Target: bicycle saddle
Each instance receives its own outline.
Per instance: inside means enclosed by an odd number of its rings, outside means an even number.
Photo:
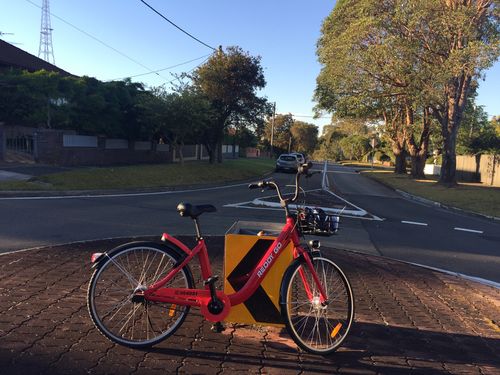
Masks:
[[[193,219],[197,218],[199,216],[203,213],[208,212],[215,212],[217,211],[215,206],[209,204],[199,205],[192,205],[189,203],[182,202],[177,205],[177,210],[182,217],[190,217]]]

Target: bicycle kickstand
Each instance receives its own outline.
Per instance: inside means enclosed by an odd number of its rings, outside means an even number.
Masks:
[[[217,322],[213,324],[211,328],[211,331],[215,333],[222,333],[226,329],[224,325],[220,322]]]

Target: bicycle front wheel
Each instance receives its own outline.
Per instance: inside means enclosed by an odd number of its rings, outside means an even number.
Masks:
[[[354,300],[352,290],[347,278],[339,267],[329,259],[320,257],[312,259],[313,267],[325,291],[327,299],[327,303],[322,303],[319,290],[313,278],[312,273],[304,260],[297,260],[288,267],[283,279],[281,289],[281,313],[289,333],[300,348],[311,353],[325,355],[335,351],[342,343],[348,334],[354,317]]]
[[[88,307],[92,320],[99,331],[112,341],[126,346],[138,348],[151,346],[173,334],[183,322],[189,310],[189,306],[180,306],[173,304],[149,301],[137,297],[135,292],[144,290],[167,275],[179,258],[179,254],[169,247],[153,243],[130,243],[121,246],[109,252],[104,260],[99,263],[91,278],[88,289]],[[194,288],[193,276],[189,268],[183,267],[165,287],[186,288]]]

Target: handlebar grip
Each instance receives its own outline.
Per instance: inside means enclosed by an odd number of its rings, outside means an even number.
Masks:
[[[263,188],[275,189],[275,184],[271,181],[267,180],[263,180],[258,182],[249,184],[248,187],[250,189],[265,189]]]

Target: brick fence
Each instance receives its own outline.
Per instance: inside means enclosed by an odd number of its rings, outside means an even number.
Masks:
[[[154,163],[170,163],[180,161],[180,152],[168,144],[163,144],[152,141],[135,141],[123,139],[112,139],[101,136],[89,136],[77,135],[75,131],[68,130],[42,129],[13,126],[3,126],[0,122],[0,160],[5,160],[5,151],[29,153],[37,163],[49,164],[65,166],[77,166],[84,165],[101,166],[123,164]],[[203,145],[183,145],[182,150],[183,158],[187,161],[208,159],[208,153]],[[9,149],[9,141],[18,140],[19,136],[23,139],[30,139],[32,146],[28,149],[17,150]],[[239,154],[239,145],[222,145],[223,157],[227,159],[237,158]]]

